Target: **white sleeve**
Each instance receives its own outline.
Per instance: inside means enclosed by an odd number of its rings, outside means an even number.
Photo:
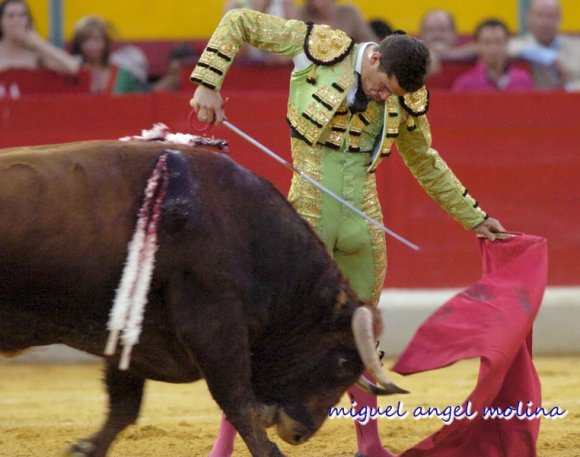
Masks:
[[[303,53],[298,54],[293,58],[294,66],[294,71],[298,72],[307,68],[313,63],[307,58],[305,52],[301,52]]]

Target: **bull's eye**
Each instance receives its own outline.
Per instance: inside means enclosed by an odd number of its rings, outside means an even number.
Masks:
[[[362,373],[362,365],[355,349],[346,348],[345,349],[337,350],[330,355],[329,366],[335,367],[334,376],[336,380],[342,382],[360,374],[359,369]]]

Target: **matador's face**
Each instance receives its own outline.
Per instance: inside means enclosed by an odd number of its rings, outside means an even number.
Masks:
[[[380,69],[381,54],[377,52],[371,52],[366,63],[364,61],[361,73],[361,79],[365,95],[370,99],[377,101],[384,101],[391,95],[403,96],[408,92],[399,85],[397,78],[394,74],[389,76]]]

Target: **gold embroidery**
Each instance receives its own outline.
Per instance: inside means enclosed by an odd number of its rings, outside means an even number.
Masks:
[[[361,150],[360,141],[360,137],[356,136],[353,136],[349,135],[348,140],[348,150],[353,152],[357,152]]]
[[[345,97],[337,109],[328,126],[328,129],[324,129],[329,131],[327,141],[339,148],[343,145],[348,125],[348,115],[349,113]],[[322,137],[320,142],[325,142]]]
[[[290,56],[294,56],[303,51],[303,45],[307,30],[306,24],[300,21],[285,19],[242,8],[228,11],[223,17],[200,58],[200,62],[219,70],[224,74],[217,78],[206,73],[197,68],[191,76],[194,81],[203,83],[217,90],[221,88],[225,74],[231,65],[234,58],[243,44],[248,43],[266,52],[273,52]]]
[[[361,118],[357,115],[353,115],[350,123],[349,134],[347,139],[348,145],[348,149],[352,151],[361,151],[361,135],[365,125]]]
[[[202,54],[201,58],[199,59],[199,63],[205,64],[213,68],[220,70],[222,74],[226,71],[229,66],[229,62],[225,59],[216,53],[211,52],[207,52]]]
[[[364,127],[359,124],[363,121],[360,121],[360,123],[358,118],[353,118],[353,121],[349,130],[349,134],[354,137],[360,137],[362,133],[362,128]]]
[[[483,217],[487,217],[487,213],[480,208],[478,203],[461,183],[455,175],[454,174],[454,179],[456,184],[461,190],[461,192],[463,196],[476,211]]]
[[[214,72],[208,68],[205,68],[197,65],[192,73],[191,78],[193,81],[200,82],[205,85],[210,86],[213,88],[219,88],[219,84],[220,84],[223,77]]]
[[[319,222],[321,213],[322,197],[321,191],[306,180],[294,174],[289,192],[288,199],[297,212],[316,230]],[[307,174],[318,182],[322,182],[323,178],[323,149],[319,146],[311,147],[302,141],[296,138],[291,138],[291,147],[294,166],[299,170]]]
[[[374,264],[374,283],[372,295],[370,298],[370,303],[376,306],[379,301],[387,269],[387,259],[385,235],[379,228],[369,223],[368,227],[371,239]],[[382,223],[382,214],[378,194],[376,190],[376,182],[375,174],[365,173],[364,192],[365,198],[361,210],[373,219]]]
[[[389,138],[397,136],[399,132],[399,123],[400,125],[399,113],[397,107],[396,102],[393,97],[389,97],[386,102],[387,108],[387,119],[386,134]]]
[[[333,30],[327,25],[314,25],[311,31],[307,41],[306,51],[313,59],[315,63],[323,65],[328,65],[341,60],[350,50],[353,44],[353,40],[344,32],[340,30]]]
[[[305,138],[308,143],[313,144],[317,142],[320,135],[321,130],[309,121],[302,116],[294,106],[293,104],[289,104],[288,109],[287,119],[292,127],[303,137]]]
[[[209,47],[216,50],[220,53],[224,55],[229,59],[232,60],[239,50],[240,45],[227,38],[230,32],[228,30],[228,35],[223,35],[220,37],[218,32],[218,36],[214,39],[208,44],[208,48]]]
[[[418,128],[410,133],[404,128],[400,133],[400,137],[397,141],[397,148],[412,173],[432,198],[456,220],[468,230],[485,220],[485,213],[475,205],[475,201],[465,193],[464,187],[439,155],[435,149],[431,148],[431,136],[427,116],[420,116],[414,119]]]
[[[332,111],[325,107],[320,104],[319,102],[313,101],[307,107],[304,113],[307,119],[311,120],[317,127],[321,129],[326,126],[332,117]]]
[[[312,64],[312,67],[309,72],[307,78],[307,82],[311,84],[315,84],[317,79],[317,66],[316,64]]]
[[[366,111],[363,113],[367,120],[372,124],[378,120],[378,119],[383,117],[383,104],[372,101],[369,104]]]
[[[347,91],[352,85],[354,81],[354,76],[351,72],[346,72],[346,73],[339,77],[338,81],[335,82],[336,85],[340,87],[343,91]]]
[[[344,140],[344,138],[345,132],[341,132],[333,131],[331,132],[330,133],[327,141],[328,141],[332,144],[337,147],[337,148],[341,146]]]
[[[399,135],[400,115],[395,97],[389,97],[386,102],[387,115],[385,133],[385,137],[380,152],[381,156],[388,156],[390,152],[395,139]]]
[[[394,142],[395,138],[385,138],[380,151],[381,156],[386,156],[390,155],[392,146]]]
[[[315,92],[314,97],[318,97],[328,109],[335,110],[336,106],[345,98],[345,94],[339,92],[331,86],[323,86]]]
[[[331,121],[330,126],[331,130],[342,132],[346,132],[348,125],[348,112],[344,114],[335,114]],[[336,111],[342,113],[342,104]],[[343,105],[346,106],[346,104]]]
[[[383,104],[371,100],[365,112],[353,115],[350,126],[348,141],[349,150],[364,151],[372,151],[376,142],[377,135],[379,135],[382,124],[383,112]]]
[[[425,86],[423,86],[418,90],[412,93],[406,94],[400,98],[403,106],[407,112],[412,115],[417,116],[422,115],[427,113],[429,104],[429,93]]]

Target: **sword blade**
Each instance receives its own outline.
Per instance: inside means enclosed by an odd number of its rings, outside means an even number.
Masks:
[[[414,250],[420,250],[418,246],[385,226],[354,206],[350,203],[330,190],[325,187],[307,174],[297,169],[291,164],[280,156],[228,121],[224,119],[223,125],[253,145],[290,170],[295,173],[332,198],[339,202],[358,215],[388,235]]]

